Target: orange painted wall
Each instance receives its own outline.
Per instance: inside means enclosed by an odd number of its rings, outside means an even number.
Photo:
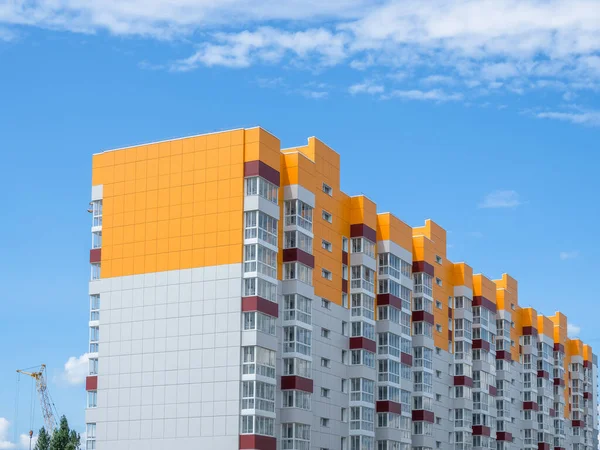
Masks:
[[[377,215],[377,240],[388,240],[393,242],[410,252],[412,247],[412,228],[406,224],[392,214],[390,213],[381,213]]]
[[[93,156],[92,185],[103,185],[103,231],[101,277],[105,278],[187,268],[236,263],[242,262],[243,213],[243,162],[259,158],[272,166],[274,154],[279,158],[278,140],[259,128],[247,130],[237,130],[168,141],[101,153]]]

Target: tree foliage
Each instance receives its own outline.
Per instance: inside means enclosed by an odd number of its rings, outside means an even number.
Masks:
[[[49,435],[44,428],[40,429],[36,445],[34,450],[80,450],[80,436],[76,431],[69,428],[68,422],[65,416],[61,416],[59,427],[56,429],[51,437]]]

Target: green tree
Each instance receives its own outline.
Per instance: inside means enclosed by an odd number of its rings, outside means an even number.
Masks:
[[[46,431],[45,428],[42,427],[39,431],[36,444],[34,448],[34,450],[49,450],[50,446],[50,437]]]
[[[80,435],[73,430],[70,430],[66,416],[61,416],[59,427],[54,433],[50,441],[50,445],[48,450],[78,450],[80,447]]]

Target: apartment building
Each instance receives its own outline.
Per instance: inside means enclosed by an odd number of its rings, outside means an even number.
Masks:
[[[505,273],[496,281],[475,273],[469,265],[446,258],[446,231],[430,219],[419,227],[411,227],[364,196],[349,196],[340,190],[340,156],[317,138],[310,138],[305,146],[282,149],[277,138],[262,128],[250,128],[184,138],[103,152],[93,156],[91,209],[92,231],[90,298],[90,373],[87,379],[87,450],[190,450],[205,449],[304,450],[555,449],[590,450],[598,448],[597,387],[598,362],[589,345],[567,336],[567,318],[559,312],[547,317],[520,304],[517,281]]]

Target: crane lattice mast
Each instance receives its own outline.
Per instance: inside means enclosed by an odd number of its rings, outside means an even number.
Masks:
[[[17,370],[18,373],[32,377],[36,383],[36,390],[38,394],[42,410],[46,432],[51,436],[56,428],[57,424],[54,413],[54,406],[50,399],[48,391],[45,373],[46,365],[42,364],[38,371],[29,372],[24,370]]]

